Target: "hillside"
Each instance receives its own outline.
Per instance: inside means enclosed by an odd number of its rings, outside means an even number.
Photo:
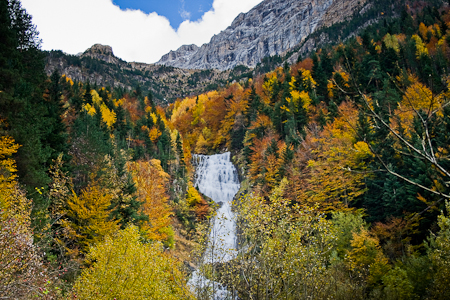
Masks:
[[[220,282],[222,292],[243,300],[302,299],[450,299],[450,253],[450,5],[443,1],[409,1],[378,22],[366,20],[381,15],[380,7],[392,7],[392,1],[380,1],[345,22],[318,29],[292,51],[263,59],[253,70],[240,65],[228,72],[177,69],[163,66],[160,77],[169,88],[178,89],[167,74],[192,79],[203,75],[200,90],[211,83],[209,76],[225,74],[224,82],[168,103],[155,100],[152,92],[158,66],[127,63],[115,57],[110,46],[95,45],[80,56],[68,56],[60,52],[42,53],[37,31],[19,0],[0,1],[0,213],[0,295],[13,299],[217,299]],[[201,193],[196,181],[196,168],[206,172],[209,160],[223,194],[230,195],[227,186],[240,189],[233,202],[216,203]],[[218,232],[213,221],[222,208],[231,209],[236,217],[225,220],[237,226],[236,237],[224,249],[210,240]],[[214,254],[228,256],[227,260],[215,259]],[[217,159],[206,156],[226,152]],[[186,53],[197,48],[187,46]],[[332,12],[340,9],[329,5]]]

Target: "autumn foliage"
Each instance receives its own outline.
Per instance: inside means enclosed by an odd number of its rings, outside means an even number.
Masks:
[[[158,160],[152,159],[154,160],[146,161],[130,162],[127,169],[131,172],[133,180],[137,188],[137,192],[139,201],[142,202],[142,211],[147,218],[142,225],[141,229],[147,238],[151,240],[162,241],[166,240],[168,238],[167,229],[170,225],[172,212],[168,202],[168,195],[167,191],[170,176],[163,170]]]

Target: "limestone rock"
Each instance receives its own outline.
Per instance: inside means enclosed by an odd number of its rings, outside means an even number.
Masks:
[[[171,51],[167,54],[162,57],[161,60],[168,61],[180,60],[181,61],[187,62],[194,53],[196,53],[199,48],[199,47],[193,44],[191,45],[185,45],[181,46],[178,50],[174,51]]]

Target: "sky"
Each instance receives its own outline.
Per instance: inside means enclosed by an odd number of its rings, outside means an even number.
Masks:
[[[227,28],[241,12],[247,12],[263,0],[22,0],[22,5],[33,18],[33,22],[39,31],[43,50],[61,50],[69,54],[77,54],[98,43],[111,46],[116,56],[127,61],[154,63],[171,50],[175,50],[184,45],[195,44],[199,46],[210,41],[213,35]]]
[[[196,21],[201,18],[203,14],[211,9],[212,7],[213,0],[140,0],[113,0],[113,3],[117,5],[122,9],[138,9],[146,13],[156,12],[160,15],[164,16],[169,19],[170,23],[173,28],[177,29],[182,22],[186,20]]]

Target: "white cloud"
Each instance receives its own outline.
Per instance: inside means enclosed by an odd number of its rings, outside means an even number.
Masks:
[[[179,13],[182,19],[185,20],[189,20],[191,16],[191,13],[185,10],[185,2],[184,0],[180,0],[182,6],[180,10],[179,9]]]
[[[150,63],[158,61],[161,56],[185,44],[195,44],[199,46],[209,41],[213,35],[218,33],[226,28],[240,12],[246,12],[263,0],[214,0],[212,9],[204,14],[200,20],[194,22],[187,20],[182,23],[177,30],[173,29],[166,17],[153,13],[147,14],[137,10],[122,10],[110,0],[22,0],[22,5],[33,17],[33,23],[37,25],[40,37],[43,41],[43,50],[57,49],[72,54],[83,52],[92,45],[98,43],[112,46],[115,55],[127,61],[134,61]]]

